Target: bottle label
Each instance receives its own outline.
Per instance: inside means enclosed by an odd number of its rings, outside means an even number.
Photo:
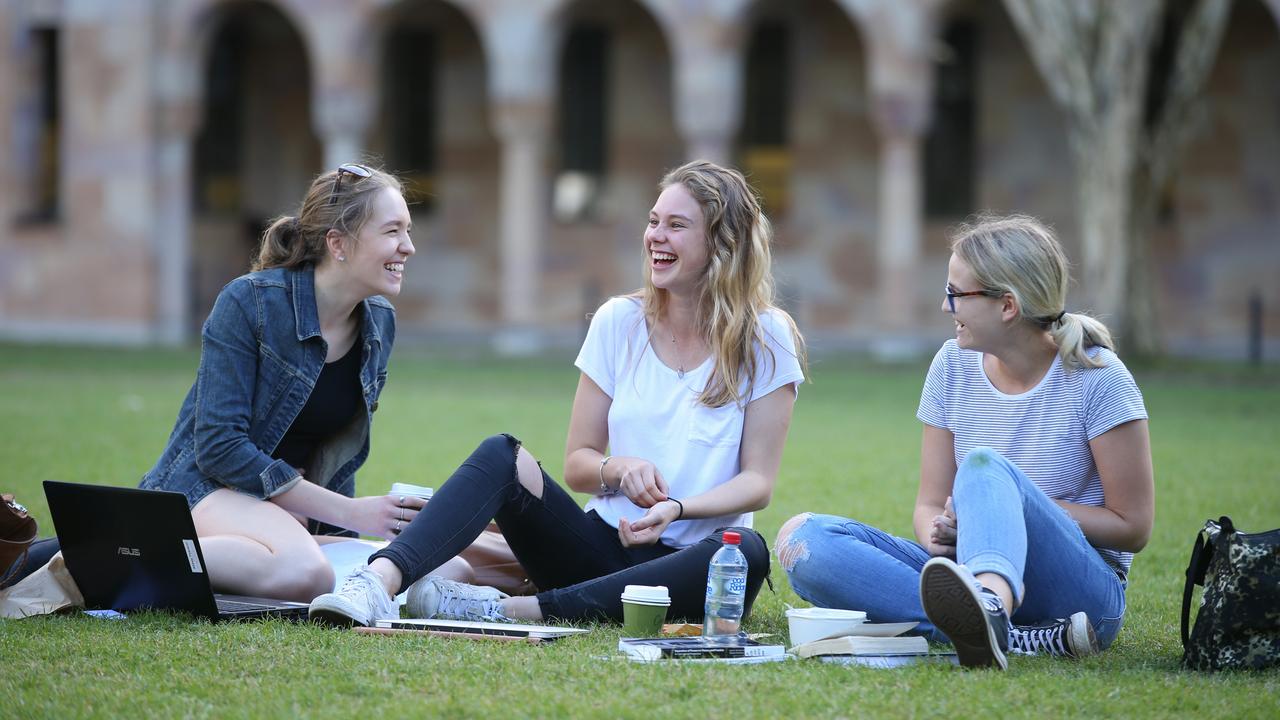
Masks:
[[[744,596],[746,591],[746,578],[742,577],[733,577],[727,579],[726,586],[726,590],[728,594],[738,596]]]
[[[745,596],[746,588],[746,577],[727,577],[722,580],[724,592],[724,596]],[[711,598],[716,596],[716,588],[713,579],[709,578],[706,588],[706,597]]]

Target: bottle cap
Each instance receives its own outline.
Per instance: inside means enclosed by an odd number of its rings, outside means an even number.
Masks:
[[[725,544],[738,545],[741,541],[740,533],[733,531],[725,531],[723,534],[723,541]]]

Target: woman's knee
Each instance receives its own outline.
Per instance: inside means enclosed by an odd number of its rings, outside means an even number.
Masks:
[[[316,553],[278,554],[264,582],[264,588],[260,594],[271,597],[308,603],[318,595],[332,591],[335,584],[335,577],[332,565],[318,548]]]
[[[525,489],[535,497],[541,499],[545,486],[542,469],[535,457],[526,449],[518,446],[516,457],[516,479]]]
[[[471,455],[470,461],[481,461],[486,464],[493,463],[513,463],[520,446],[519,440],[507,434],[497,434],[488,437],[481,441]]]
[[[989,485],[990,483],[1003,481],[1017,487],[1019,483],[1016,467],[998,451],[988,447],[977,447],[969,452],[958,467],[953,488],[953,496],[961,496],[971,484]]]
[[[532,457],[522,449],[520,441],[511,435],[497,434],[483,439],[455,474],[455,477],[466,477],[474,482],[485,481],[505,484],[519,481],[520,457]]]
[[[809,556],[809,544],[804,538],[796,537],[797,531],[815,515],[812,513],[802,513],[792,517],[783,523],[776,537],[774,545],[779,560],[785,572],[789,573],[793,570],[797,563]]]

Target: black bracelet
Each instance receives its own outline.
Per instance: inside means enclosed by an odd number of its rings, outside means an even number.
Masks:
[[[677,504],[679,508],[679,513],[677,517],[673,521],[677,521],[683,519],[684,509],[682,502],[678,499],[669,497],[668,499]]]

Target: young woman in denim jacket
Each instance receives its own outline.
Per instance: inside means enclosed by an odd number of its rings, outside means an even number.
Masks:
[[[403,534],[346,579],[340,590],[314,599],[310,616],[333,624],[368,624],[398,614],[390,598],[407,586],[409,613],[421,617],[542,620],[622,619],[621,594],[627,584],[668,585],[671,617],[701,620],[709,558],[721,546],[723,529],[738,529],[749,567],[744,600],[748,611],[769,570],[765,541],[750,526],[753,512],[766,506],[772,495],[798,385],[803,379],[803,344],[790,317],[773,305],[769,225],[742,174],[707,162],[692,162],[667,174],[643,235],[646,287],[632,295],[610,299],[594,316],[576,365],[582,370],[570,420],[564,482],[572,490],[595,495],[584,510],[513,437],[497,435],[483,441]],[[494,519],[539,591],[535,596],[506,597],[493,588],[464,585],[428,573],[464,548]]]
[[[382,296],[398,295],[406,261],[416,251],[410,237],[410,216],[397,179],[362,165],[344,165],[315,179],[296,217],[279,217],[266,231],[252,273],[233,280],[221,291],[203,328],[200,365],[163,454],[141,482],[143,488],[182,492],[188,499],[214,588],[235,593],[306,601],[333,588],[334,574],[318,543],[344,530],[387,538],[417,513],[422,501],[407,497],[405,506],[389,496],[354,497],[355,472],[369,456],[371,420],[383,388],[395,334],[395,310]]]

